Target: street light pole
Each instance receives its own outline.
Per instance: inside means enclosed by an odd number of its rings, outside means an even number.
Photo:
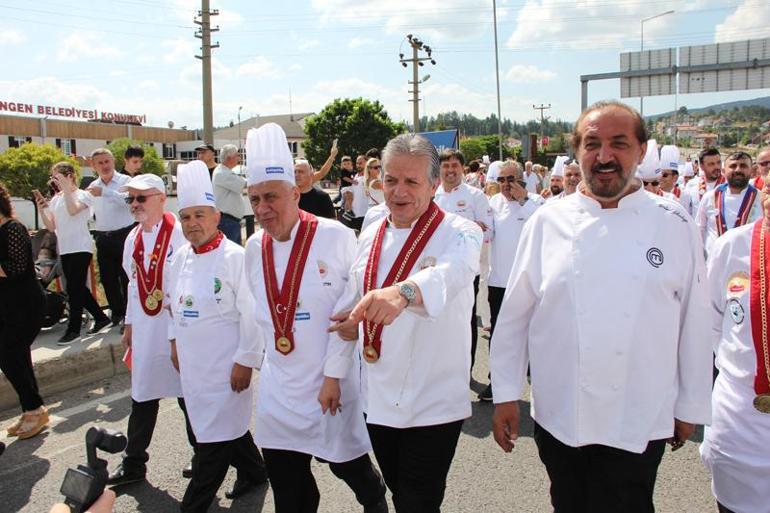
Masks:
[[[407,39],[413,51],[411,59],[406,59],[403,53],[399,53],[399,59],[402,66],[407,67],[407,63],[412,63],[413,67],[413,80],[407,82],[413,86],[411,92],[413,96],[410,102],[413,102],[413,123],[414,133],[418,133],[420,128],[419,111],[419,84],[422,82],[418,80],[418,67],[424,66],[424,62],[428,61],[435,66],[436,62],[432,57],[432,49],[422,41],[415,36],[408,34]],[[428,55],[425,57],[419,57],[419,51],[423,51]]]
[[[640,23],[641,28],[640,32],[640,54],[644,50],[644,23],[651,20],[667,15],[672,14],[676,11],[670,10],[665,12],[664,12],[642,19]],[[643,102],[644,98],[642,93],[640,91],[640,113],[643,118],[644,112],[644,106]],[[641,54],[640,55],[640,61],[642,57]]]
[[[493,12],[494,32],[495,54],[496,78],[497,105],[498,125],[499,158],[502,162],[503,158],[503,141],[502,130],[501,107],[500,91],[499,70],[498,45],[497,23],[496,10],[496,0],[493,0]]]
[[[242,149],[241,128],[241,116],[240,118],[241,111],[243,107],[239,105],[237,114],[238,124],[238,145],[239,155]]]

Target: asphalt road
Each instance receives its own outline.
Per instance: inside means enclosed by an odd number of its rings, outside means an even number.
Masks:
[[[4,428],[0,440],[9,445],[0,461],[0,512],[46,512],[60,497],[58,490],[67,468],[85,461],[84,433],[92,424],[125,431],[130,407],[128,376],[119,376],[46,399],[53,418],[51,428],[41,436],[23,442],[6,438]],[[473,416],[466,421],[449,477],[443,512],[551,512],[548,493],[549,482],[532,438],[532,424],[527,403],[523,403],[522,435],[513,453],[506,456],[495,444],[491,434],[492,404],[478,402],[474,392],[470,392],[473,399]],[[116,512],[176,512],[187,483],[181,476],[181,469],[192,455],[184,434],[183,417],[174,400],[163,400],[151,450],[147,483],[124,486],[116,503]],[[690,443],[675,453],[667,452],[660,468],[655,497],[657,511],[667,513],[696,513],[716,511],[710,491],[709,477],[699,458],[696,443]],[[322,495],[320,511],[331,513],[361,512],[352,492],[323,465],[314,462],[314,471]],[[266,489],[233,502],[225,499],[224,492],[232,486],[235,476],[232,468],[210,511],[249,512],[274,512],[272,493]],[[475,377],[486,383],[486,344],[480,342]],[[0,412],[0,425],[5,427],[16,412]],[[103,455],[112,467],[120,461],[119,455]],[[472,386],[477,393],[484,386],[475,381]]]

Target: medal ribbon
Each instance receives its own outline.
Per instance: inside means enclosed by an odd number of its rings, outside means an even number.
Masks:
[[[757,176],[754,185],[757,189],[761,191],[764,187],[764,180],[762,176]]]
[[[137,227],[137,234],[134,245],[133,258],[136,268],[138,285],[137,287],[141,305],[145,313],[149,316],[156,316],[162,308],[163,304],[162,284],[163,270],[175,220],[174,216],[170,212],[165,212],[157,235],[155,245],[150,258],[149,269],[145,272],[144,263],[144,244],[140,226]],[[147,302],[148,296],[154,296],[156,308],[149,308]]]
[[[295,239],[292,246],[281,289],[279,291],[276,277],[272,236],[265,230],[262,239],[262,263],[265,287],[270,311],[274,327],[276,350],[285,355],[293,351],[294,345],[293,328],[298,295],[306,262],[309,254],[310,247],[318,225],[318,219],[313,215],[300,209],[299,214],[299,225]],[[284,347],[279,344],[279,339],[288,339],[289,347]]]
[[[770,392],[770,358],[767,333],[768,321],[767,315],[768,303],[768,280],[767,271],[770,261],[766,247],[770,242],[770,235],[763,228],[763,219],[756,221],[752,232],[750,273],[751,271],[750,296],[750,310],[752,329],[752,336],[756,353],[757,367],[754,385],[754,389],[757,394],[766,394]]]
[[[214,238],[206,244],[198,248],[192,247],[194,254],[201,254],[209,252],[219,247],[224,238],[224,234],[220,231],[218,231]]]
[[[403,276],[408,276],[418,258],[445,216],[444,212],[432,200],[429,207],[416,222],[395,260],[380,288],[388,287],[400,281]],[[383,241],[389,220],[385,218],[380,226],[373,241],[364,275],[364,295],[377,287],[377,271],[381,254]],[[364,320],[364,357],[370,363],[377,361],[381,352],[381,337],[383,325]]]
[[[716,188],[714,197],[715,205],[717,209],[716,224],[717,233],[720,236],[727,231],[724,202],[724,198],[729,184],[723,183]],[[741,204],[733,228],[746,224],[758,191],[753,185],[749,185]]]
[[[680,198],[681,196],[681,190],[678,185],[675,185],[673,191],[673,193],[676,198]]]

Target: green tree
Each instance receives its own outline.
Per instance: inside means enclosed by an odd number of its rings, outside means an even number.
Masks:
[[[129,145],[140,145],[143,149],[145,153],[141,169],[141,173],[150,173],[160,176],[164,175],[166,170],[164,161],[158,154],[154,145],[145,143],[127,138],[119,138],[114,140],[107,146],[113,154],[115,159],[115,168],[121,171],[124,167],[124,154]]]
[[[335,100],[326,106],[317,114],[307,119],[305,126],[306,140],[303,145],[307,159],[316,166],[320,166],[328,157],[334,139],[338,139],[339,156],[350,155],[355,159],[355,155],[362,154],[372,148],[383,148],[389,139],[406,130],[403,124],[392,121],[381,103],[360,98],[355,99],[345,98]]]
[[[480,159],[485,155],[489,155],[491,161],[499,160],[499,141],[497,135],[485,135],[465,138],[460,141],[460,148],[467,162],[476,159]],[[503,144],[503,158],[517,158],[517,149],[508,146]]]
[[[66,155],[58,148],[50,144],[40,145],[31,143],[27,143],[17,148],[11,148],[0,154],[0,178],[7,186],[11,195],[16,197],[32,199],[32,189],[39,189],[44,195],[47,191],[50,169],[54,163],[65,161],[71,162],[75,167],[79,183],[80,173],[80,168],[75,158]]]

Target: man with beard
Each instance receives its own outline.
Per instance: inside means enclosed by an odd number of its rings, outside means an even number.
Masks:
[[[697,162],[699,161],[694,161],[694,172],[697,178],[690,180],[687,185],[687,190],[693,200],[693,209],[690,215],[696,216],[701,201],[706,193],[712,190],[717,186],[725,182],[725,177],[722,173],[722,168],[721,155],[718,149],[714,148],[707,148],[700,153],[700,167],[703,173],[699,177]]]
[[[523,226],[540,205],[529,198],[518,162],[504,161],[499,168],[499,174],[496,180],[502,191],[489,199],[493,218],[489,261],[490,267],[489,276],[487,280],[491,327],[490,338],[494,333],[496,322],[505,293],[505,289],[513,262]],[[481,401],[491,401],[493,396],[491,382],[478,396]],[[563,160],[556,164],[563,165]]]
[[[716,337],[715,343],[716,365],[719,370],[712,397],[713,422],[705,430],[700,455],[712,475],[712,490],[717,500],[720,513],[767,512],[770,504],[770,446],[767,442],[770,435],[770,354],[767,337],[768,282],[767,277],[770,247],[770,189],[766,183],[761,195],[764,214],[762,219],[730,231],[715,242],[709,259],[708,272],[711,306],[711,324]]]
[[[479,189],[472,187],[464,182],[464,156],[459,150],[448,149],[441,152],[439,156],[441,165],[440,170],[441,183],[435,194],[435,202],[439,207],[448,212],[458,215],[476,223],[485,234],[484,239],[488,240],[492,222],[492,216],[489,202],[485,194]],[[471,330],[471,370],[474,366],[478,335],[476,308],[476,298],[479,288],[480,274],[476,274],[474,281],[474,302],[470,320]]]
[[[629,106],[618,102],[599,102],[582,113],[575,125],[572,142],[581,166],[584,186],[577,193],[537,211],[524,226],[491,343],[490,363],[496,408],[493,419],[494,438],[504,451],[511,452],[519,433],[519,401],[530,365],[534,439],[551,481],[551,499],[555,512],[588,511],[595,513],[648,513],[654,511],[653,497],[656,474],[668,439],[674,448],[681,447],[699,425],[710,421],[711,361],[703,252],[695,225],[679,204],[644,192],[634,174],[646,151],[647,135],[643,118]]]
[[[541,193],[542,196],[550,199],[559,196],[564,190],[564,163],[570,159],[565,156],[558,156],[555,161],[549,180],[549,187],[542,192]]]
[[[729,155],[725,161],[725,173],[727,182],[717,186],[712,190],[704,194],[700,202],[695,220],[701,232],[707,254],[709,254],[716,239],[722,235],[730,229],[752,223],[762,217],[762,207],[758,197],[758,190],[753,186],[749,184],[750,172],[752,165],[752,158],[746,152],[734,152]]]

